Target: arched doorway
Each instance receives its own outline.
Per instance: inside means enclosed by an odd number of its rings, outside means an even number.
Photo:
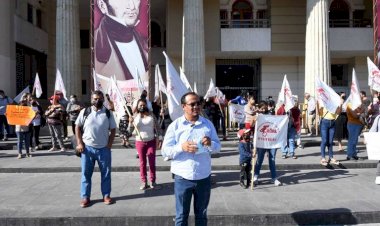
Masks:
[[[329,13],[330,23],[330,27],[350,27],[350,13],[349,6],[345,0],[335,0],[331,3]]]
[[[231,17],[233,21],[233,27],[251,27],[252,23],[253,15],[253,8],[250,2],[245,0],[236,0],[232,6]]]

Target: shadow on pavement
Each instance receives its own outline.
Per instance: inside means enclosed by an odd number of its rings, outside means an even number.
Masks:
[[[335,209],[330,209],[322,210],[324,209],[313,210],[301,211],[292,213],[291,215],[297,225],[351,225],[358,224],[358,220],[352,213],[350,209],[344,208],[333,208]]]

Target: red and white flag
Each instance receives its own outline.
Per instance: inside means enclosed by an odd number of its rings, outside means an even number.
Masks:
[[[292,97],[292,91],[291,91],[289,83],[287,79],[287,75],[284,75],[284,77],[283,81],[279,95],[277,104],[278,106],[284,104],[285,106],[285,110],[288,111],[292,108],[294,107],[294,100]]]
[[[356,75],[354,68],[352,74],[351,90],[350,94],[351,98],[351,106],[352,110],[355,110],[356,108],[360,107],[362,103],[360,95],[360,89],[358,81]]]
[[[66,99],[67,101],[66,92],[65,86],[63,81],[62,76],[58,68],[57,68],[55,84],[55,91],[59,91],[62,92],[64,99]]]
[[[43,93],[42,88],[38,74],[39,73],[36,73],[35,82],[34,80],[33,90],[35,90],[36,95],[37,99],[38,97],[39,99],[42,94]]]
[[[183,111],[181,106],[181,102],[180,100],[183,95],[188,92],[187,88],[186,87],[181,80],[179,75],[169,58],[164,51],[163,53],[166,59],[166,68],[167,84],[167,88],[168,108],[170,117],[173,121],[183,115]]]
[[[369,57],[367,57],[368,73],[368,84],[370,87],[372,89],[380,92],[380,71],[378,67],[371,61]]]
[[[259,114],[255,125],[254,142],[254,147],[267,149],[280,148],[286,145],[287,140],[288,122],[288,115],[275,116],[277,115],[267,115]]]
[[[341,102],[341,98],[340,97],[332,88],[328,86],[325,82],[321,81],[319,77],[315,77],[316,87],[316,93],[317,99],[320,105],[326,108],[329,112],[334,113],[335,113]]]

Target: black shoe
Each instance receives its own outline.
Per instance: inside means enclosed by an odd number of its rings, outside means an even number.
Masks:
[[[243,188],[246,189],[247,188],[243,181],[240,181],[239,185]]]
[[[347,155],[346,160],[352,160],[350,159],[357,160],[362,159],[357,156],[349,157]]]

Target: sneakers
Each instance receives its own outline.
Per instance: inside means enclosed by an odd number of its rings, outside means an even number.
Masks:
[[[320,162],[321,165],[323,166],[327,166],[328,165],[328,161],[327,163],[326,159],[322,158]]]
[[[282,186],[282,183],[277,179],[271,181],[273,182],[275,186]]]
[[[30,147],[29,150],[31,152],[35,152],[35,149],[32,147]]]
[[[6,134],[2,140],[4,141],[8,141],[7,135]]]
[[[380,185],[380,176],[377,176],[375,182],[375,184]]]
[[[299,158],[295,155],[292,155],[293,160],[294,159],[295,159]]]
[[[19,153],[17,159],[21,159],[22,157],[21,153],[20,155]]]
[[[28,154],[27,152],[26,157],[31,158],[32,156],[29,152]]]
[[[157,189],[155,190],[160,189],[161,189],[161,186],[156,183],[157,182],[152,182],[150,186],[148,186],[152,189]]]
[[[42,147],[41,145],[37,145],[35,148],[35,150],[39,150],[43,148]]]
[[[282,155],[282,159],[286,159],[288,157],[286,155]]]
[[[240,181],[239,185],[243,188],[246,189],[246,184],[245,186],[244,181]]]
[[[58,150],[54,147],[53,147],[49,149],[48,152],[52,152]]]
[[[333,158],[329,160],[329,163],[332,164],[336,165],[340,165],[340,162]]]
[[[66,137],[62,140],[65,142],[69,141],[71,139],[68,137]]]
[[[105,205],[109,205],[113,203],[113,201],[111,197],[107,196],[105,197],[104,197],[103,201]]]
[[[89,206],[90,204],[90,199],[89,198],[85,198],[81,200],[80,205],[82,208],[85,208]]]
[[[254,176],[253,182],[254,186],[257,186],[259,184],[258,177]]]
[[[143,183],[140,187],[140,190],[145,190],[149,188],[148,184],[147,183]]]
[[[60,150],[61,152],[65,152],[67,150],[65,148],[61,148]]]

